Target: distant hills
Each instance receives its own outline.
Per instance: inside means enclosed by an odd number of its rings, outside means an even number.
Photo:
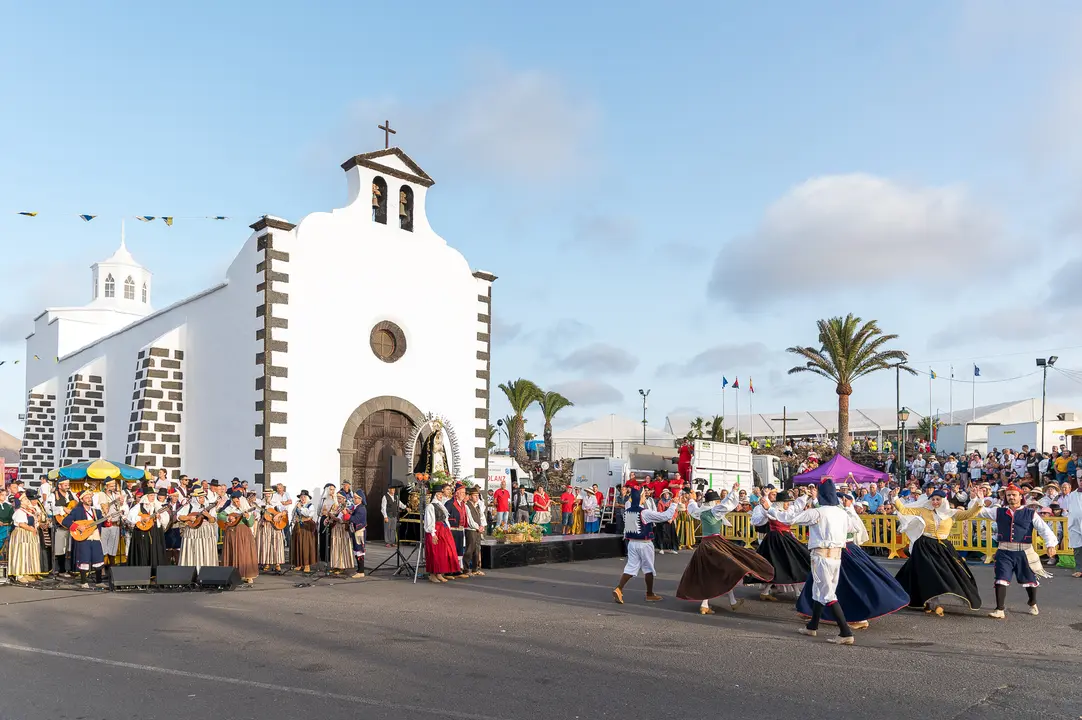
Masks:
[[[19,462],[20,456],[21,440],[1,430],[0,431],[0,455],[7,464],[15,465]]]

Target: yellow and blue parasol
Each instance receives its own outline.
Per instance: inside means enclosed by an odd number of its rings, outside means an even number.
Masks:
[[[63,479],[68,480],[96,480],[119,479],[132,480],[153,479],[150,473],[140,468],[125,464],[98,459],[74,464],[50,471],[47,476],[51,480]]]

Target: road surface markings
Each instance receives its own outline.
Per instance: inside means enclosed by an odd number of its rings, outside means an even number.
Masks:
[[[293,687],[255,681],[119,661],[6,643],[0,643],[0,648],[12,651],[29,653],[137,671],[156,673],[217,683],[223,683],[289,694],[295,694],[359,704],[391,710],[424,713],[437,716],[467,720],[509,720],[505,718],[480,715],[473,712],[463,712],[450,709],[412,705],[357,696],[298,687]]]

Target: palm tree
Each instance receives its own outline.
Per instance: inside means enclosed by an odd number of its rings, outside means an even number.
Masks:
[[[552,391],[547,391],[542,394],[538,402],[544,418],[544,441],[546,458],[551,464],[553,457],[552,434],[552,421],[556,414],[564,408],[573,406],[574,403],[559,393]]]
[[[688,437],[692,439],[702,439],[704,436],[704,428],[705,420],[700,416],[696,416],[691,422],[689,428]]]
[[[724,421],[723,417],[719,415],[714,415],[710,422],[709,433],[711,441],[718,442],[722,442],[724,435]]]
[[[489,423],[487,426],[487,448],[490,453],[496,446],[495,438],[497,431],[497,427]]]
[[[540,400],[542,393],[536,384],[528,380],[520,378],[498,386],[500,390],[504,392],[512,411],[512,416],[508,418],[509,443],[510,453],[523,468],[527,467],[529,458],[525,450],[525,421],[524,414],[531,404]]]
[[[924,416],[918,423],[916,430],[918,437],[924,438],[933,443],[933,434],[941,425],[939,418],[933,419]]]
[[[786,350],[807,360],[805,364],[791,368],[789,374],[811,372],[835,382],[838,399],[838,452],[847,458],[850,453],[851,439],[849,433],[849,407],[853,381],[876,371],[897,368],[915,375],[915,371],[905,365],[908,357],[906,352],[899,350],[884,350],[882,346],[898,337],[894,334],[884,334],[874,320],[866,322],[850,313],[844,318],[836,317],[818,321],[820,348],[792,346]]]

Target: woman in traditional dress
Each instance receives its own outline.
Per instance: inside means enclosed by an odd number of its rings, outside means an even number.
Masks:
[[[686,492],[680,493],[676,502],[678,507],[675,519],[675,525],[679,549],[693,549],[696,543],[695,536],[695,521],[688,512],[689,505],[691,501],[690,495]]]
[[[54,557],[51,545],[51,530],[48,514],[45,509],[43,498],[47,489],[38,491],[34,499],[29,499],[29,491],[20,506],[32,514],[37,532],[39,544],[41,574],[50,574]],[[42,484],[47,488],[47,483]]]
[[[223,543],[222,566],[235,567],[245,583],[252,584],[259,573],[255,540],[251,529],[255,522],[255,514],[241,491],[231,491],[229,503],[218,512],[217,519],[222,523],[228,523],[234,516],[239,515],[241,519],[233,526],[226,524],[223,530]]]
[[[788,525],[768,517],[762,506],[757,503],[753,508],[750,520],[758,532],[762,533],[757,552],[774,567],[774,576],[771,584],[763,585],[760,595],[761,600],[777,602],[778,599],[774,593],[780,588],[787,590],[806,581],[811,571],[811,555],[806,545],[796,539]],[[770,502],[780,504],[779,510],[788,510],[792,498],[786,491],[767,490],[767,497]],[[803,509],[806,500],[802,498],[793,503],[793,508],[798,511]],[[754,579],[745,579],[746,584],[755,584]]]
[[[928,498],[924,498],[914,505],[896,504],[895,509],[899,516],[920,518],[924,526],[921,535],[912,544],[910,557],[895,576],[910,597],[909,608],[922,608],[941,617],[944,611],[936,599],[943,595],[954,595],[965,601],[970,609],[979,609],[982,603],[977,585],[971,572],[948,539],[953,524],[975,517],[983,506],[979,501],[967,510],[949,509],[944,490],[937,490]]]
[[[862,629],[868,627],[868,621],[896,612],[909,604],[909,598],[901,584],[860,547],[869,537],[867,530],[854,508],[855,498],[849,494],[842,494],[842,508],[859,524],[859,532],[848,532],[846,546],[842,553],[839,581],[836,593],[846,619],[851,629]],[[797,601],[796,608],[799,614],[809,617],[813,615],[812,581],[810,574]]]
[[[109,565],[116,565],[119,546],[121,530],[121,524],[128,510],[123,493],[119,492],[115,480],[108,480],[105,484],[101,508],[107,519],[100,529],[103,552]]]
[[[445,486],[432,487],[433,494],[431,502],[426,506],[423,523],[424,533],[424,546],[426,573],[430,582],[437,583],[449,582],[445,576],[460,572],[455,543],[448,522],[448,513],[446,507]]]
[[[37,526],[40,521],[33,506],[39,496],[35,489],[27,489],[20,507],[13,512],[13,528],[9,541],[9,575],[21,583],[36,582],[43,572],[41,564],[42,556],[42,548]]]
[[[150,566],[154,575],[158,566],[166,564],[166,551],[164,537],[164,529],[168,525],[170,516],[157,501],[157,496],[152,493],[146,493],[141,497],[140,502],[128,510],[127,523],[132,528],[127,557],[127,566]],[[137,528],[137,523],[153,517],[153,523],[148,531]]]
[[[580,535],[585,533],[585,512],[583,506],[583,499],[581,491],[576,492],[576,497],[573,505],[571,535]]]
[[[295,570],[302,571],[306,573],[311,572],[311,566],[318,563],[315,512],[310,495],[305,489],[298,494],[298,501],[294,509],[291,535],[290,558]]]
[[[334,504],[327,511],[327,521],[330,527],[330,542],[329,565],[330,570],[336,574],[356,568],[353,552],[353,541],[350,526],[350,514],[347,498],[340,493],[335,496]]]
[[[79,571],[80,582],[83,589],[89,589],[87,574],[92,568],[95,573],[95,584],[102,584],[102,569],[104,561],[99,528],[95,527],[94,531],[87,540],[81,541],[71,538],[73,568]],[[101,521],[104,516],[100,510],[93,508],[94,491],[86,487],[79,495],[80,503],[64,517],[60,524],[69,532],[74,523],[82,520]]]
[[[331,543],[330,534],[332,523],[328,513],[333,504],[336,493],[334,484],[327,483],[324,487],[322,493],[314,504],[314,518],[318,524],[317,533],[318,545],[317,549],[319,562],[326,563],[329,568]]]
[[[200,486],[192,491],[188,502],[178,510],[177,520],[186,524],[183,536],[179,564],[183,566],[194,566],[198,569],[205,566],[218,567],[217,539],[218,531],[216,509],[206,501],[206,492]],[[198,527],[192,527],[188,524],[201,516],[202,520]]]
[[[724,501],[720,500],[717,492],[711,489],[706,492],[703,506],[690,505],[688,514],[701,521],[703,537],[684,571],[677,590],[677,597],[686,600],[701,601],[700,614],[715,614],[709,603],[710,599],[727,594],[731,610],[736,610],[743,601],[737,601],[732,591],[748,574],[762,582],[768,582],[772,579],[774,570],[768,561],[750,549],[734,544],[721,536],[721,527],[730,524],[724,516],[740,502],[737,493],[730,493]]]
[[[269,571],[272,566],[276,572],[281,572],[281,566],[285,561],[285,549],[284,530],[275,528],[272,521],[266,519],[266,515],[284,511],[284,506],[280,511],[278,506],[271,504],[271,497],[274,492],[273,488],[265,487],[262,510],[259,515],[256,532],[257,555],[259,564],[262,569]]]
[[[162,505],[163,512],[168,513],[168,522],[163,532],[168,564],[179,564],[179,558],[182,546],[184,529],[177,519],[183,507],[179,492],[176,487],[170,487],[163,500],[161,491],[159,491],[159,501]]]

